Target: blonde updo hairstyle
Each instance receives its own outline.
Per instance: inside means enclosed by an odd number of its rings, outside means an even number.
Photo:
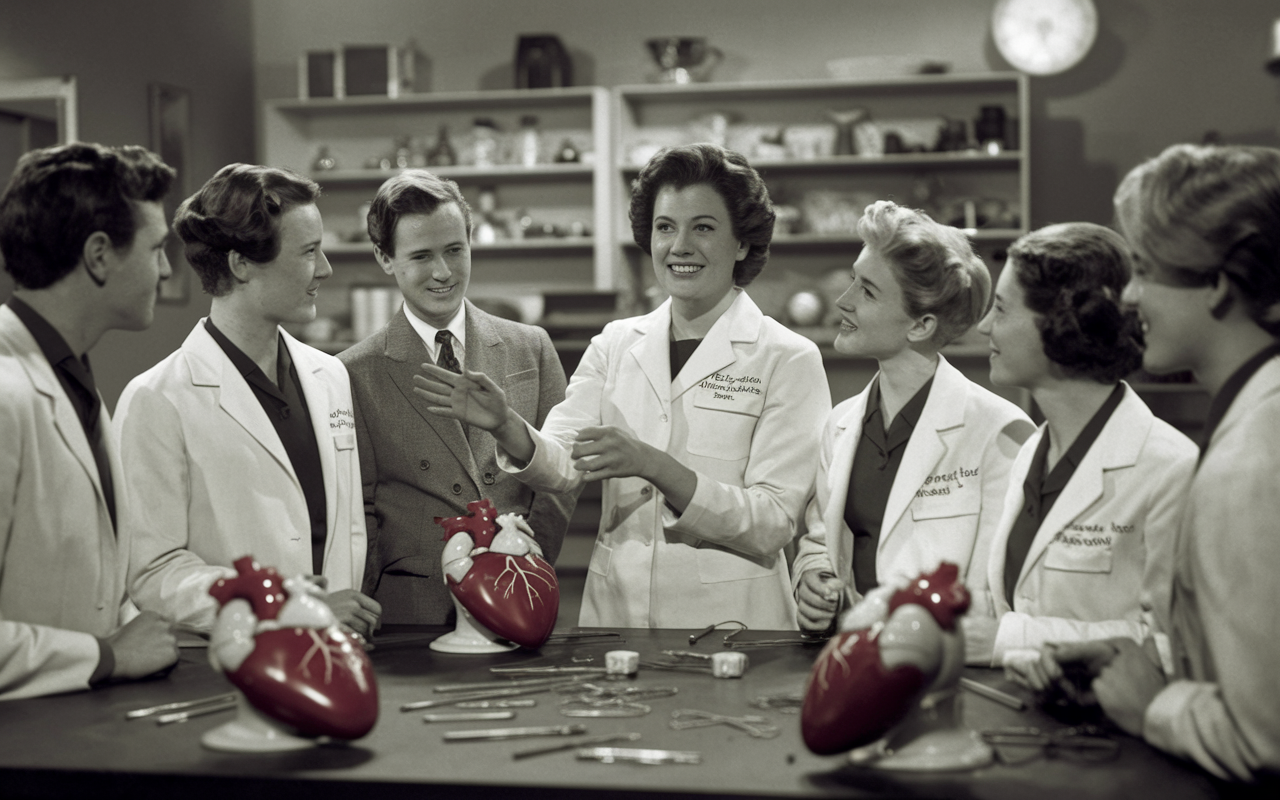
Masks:
[[[1273,336],[1280,337],[1280,149],[1246,146],[1173,145],[1156,157],[1136,167],[1124,179],[1113,197],[1119,226],[1130,244],[1136,261],[1168,272],[1175,282],[1187,286],[1214,284],[1220,272],[1233,284],[1235,301],[1242,303],[1251,320]]]
[[[915,319],[932,314],[936,319],[936,330],[930,344],[940,348],[960,337],[984,316],[991,300],[992,284],[989,271],[964,234],[957,229],[939,224],[925,213],[900,206],[891,201],[877,201],[867,207],[858,224],[858,232],[866,244],[889,262],[903,292],[905,313]]]

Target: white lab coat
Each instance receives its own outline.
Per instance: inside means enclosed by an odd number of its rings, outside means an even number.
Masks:
[[[1272,358],[1246,384],[1215,431],[1192,482],[1180,529],[1176,556],[1172,608],[1176,679],[1158,694],[1145,712],[1143,736],[1149,743],[1192,761],[1219,777],[1246,780],[1280,770],[1280,693],[1275,686],[1280,650],[1276,611],[1280,590],[1280,406],[1280,358]]]
[[[580,624],[588,626],[694,628],[733,619],[763,629],[795,629],[795,611],[783,549],[795,536],[815,472],[814,453],[830,400],[823,363],[815,344],[763,315],[747,294],[739,293],[673,381],[669,361],[670,301],[648,315],[612,322],[593,339],[567,389],[565,401],[550,412],[540,433],[531,429],[537,449],[529,464],[517,471],[501,451],[499,464],[538,490],[567,491],[581,482],[569,453],[578,431],[589,426],[614,426],[667,453],[698,474],[697,487],[691,502],[678,518],[665,505],[663,496],[647,481],[636,477],[605,480],[602,518],[585,585]]]
[[[1023,485],[1046,426],[1026,441],[1014,462],[999,528],[992,540],[986,578],[998,623],[992,665],[999,666],[1009,650],[1040,647],[1045,642],[1090,640],[1126,636],[1141,642],[1167,614],[1177,528],[1199,451],[1194,443],[1167,423],[1158,419],[1127,384],[1121,401],[1053,505],[1032,542],[1015,587],[1013,608],[1006,599],[1004,577],[1008,536],[1024,502]]]
[[[93,452],[74,407],[35,338],[12,310],[0,305],[0,699],[16,699],[86,689],[101,657],[96,637],[107,637],[138,614],[126,591],[126,574],[130,540],[127,529],[113,529]],[[99,427],[112,471],[118,521],[125,511],[124,482],[107,409],[103,405]]]
[[[929,395],[909,441],[887,502],[875,560],[878,584],[912,579],[946,561],[957,565],[979,608],[985,607],[985,571],[987,547],[998,523],[1014,458],[1034,427],[1025,413],[1014,404],[972,382],[940,355]],[[792,570],[795,588],[804,572],[815,569],[830,572],[846,582],[842,605],[848,609],[859,599],[852,578],[853,534],[844,517],[854,457],[861,438],[870,384],[859,394],[840,403],[830,414],[821,443],[815,493],[806,510],[807,533],[802,537]]]
[[[190,626],[206,630],[212,627],[218,604],[207,592],[217,578],[233,576],[232,561],[246,555],[288,577],[314,573],[309,512],[304,494],[280,438],[246,380],[200,321],[177,351],[129,383],[121,397],[114,422],[127,481],[134,541],[130,563],[130,589],[140,608],[152,610]],[[325,490],[327,531],[323,567],[329,590],[360,589],[366,557],[366,534],[350,385],[345,367],[338,360],[283,334],[297,371],[317,441]]]

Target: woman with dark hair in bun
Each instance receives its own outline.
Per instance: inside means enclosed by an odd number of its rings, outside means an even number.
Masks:
[[[1038,649],[1046,643],[1117,637],[1143,641],[1167,609],[1177,525],[1198,452],[1191,441],[1153,413],[1122,379],[1142,364],[1143,338],[1137,314],[1120,303],[1131,270],[1125,240],[1111,229],[1088,223],[1066,223],[1043,228],[1016,240],[997,284],[995,303],[977,329],[991,337],[991,382],[1027,389],[1047,420],[1024,445],[1013,466],[1003,516],[991,545],[986,574],[994,615],[972,612],[965,620],[967,661],[984,666],[1004,666],[1034,687],[1045,688]]]
[[[588,626],[699,628],[729,620],[764,629],[795,629],[795,612],[783,549],[795,536],[814,475],[813,452],[831,400],[821,357],[814,343],[765,316],[743,290],[767,264],[775,214],[764,182],[741,155],[707,143],[662,150],[649,161],[633,184],[630,215],[635,242],[651,259],[656,282],[671,298],[647,315],[611,322],[591,342],[569,384],[564,401],[551,410],[539,432],[508,407],[503,390],[481,372],[455,374],[428,364],[415,380],[435,411],[494,432],[501,466],[537,490],[572,491],[587,481],[603,481],[602,517],[584,591],[580,624]]]
[[[233,561],[248,554],[290,578],[300,574],[321,576],[325,599],[341,623],[368,638],[380,618],[379,604],[360,592],[366,556],[365,520],[347,371],[339,360],[297,341],[279,326],[315,319],[318,287],[333,272],[319,245],[323,230],[316,183],[285,170],[234,163],[221,170],[178,208],[174,223],[188,259],[212,301],[209,317],[200,320],[178,350],[128,384],[114,418],[133,516],[134,536],[130,564],[130,589],[136,602],[192,628],[210,630],[218,607],[208,590],[218,578],[234,576]]]

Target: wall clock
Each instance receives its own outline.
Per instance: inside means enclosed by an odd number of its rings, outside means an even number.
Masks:
[[[1032,75],[1051,75],[1065,71],[1080,62],[1089,51],[1097,35],[1097,12],[1092,0],[998,0],[992,13],[992,33],[996,46],[1004,58],[1019,70]]]

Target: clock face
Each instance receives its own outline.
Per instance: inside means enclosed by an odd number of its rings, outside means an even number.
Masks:
[[[1092,0],[999,0],[993,11],[992,32],[997,47],[1007,61],[1021,71],[1035,75],[1049,75],[1063,72],[1076,64],[1085,56],[1095,40],[1097,32],[1097,14]]]

